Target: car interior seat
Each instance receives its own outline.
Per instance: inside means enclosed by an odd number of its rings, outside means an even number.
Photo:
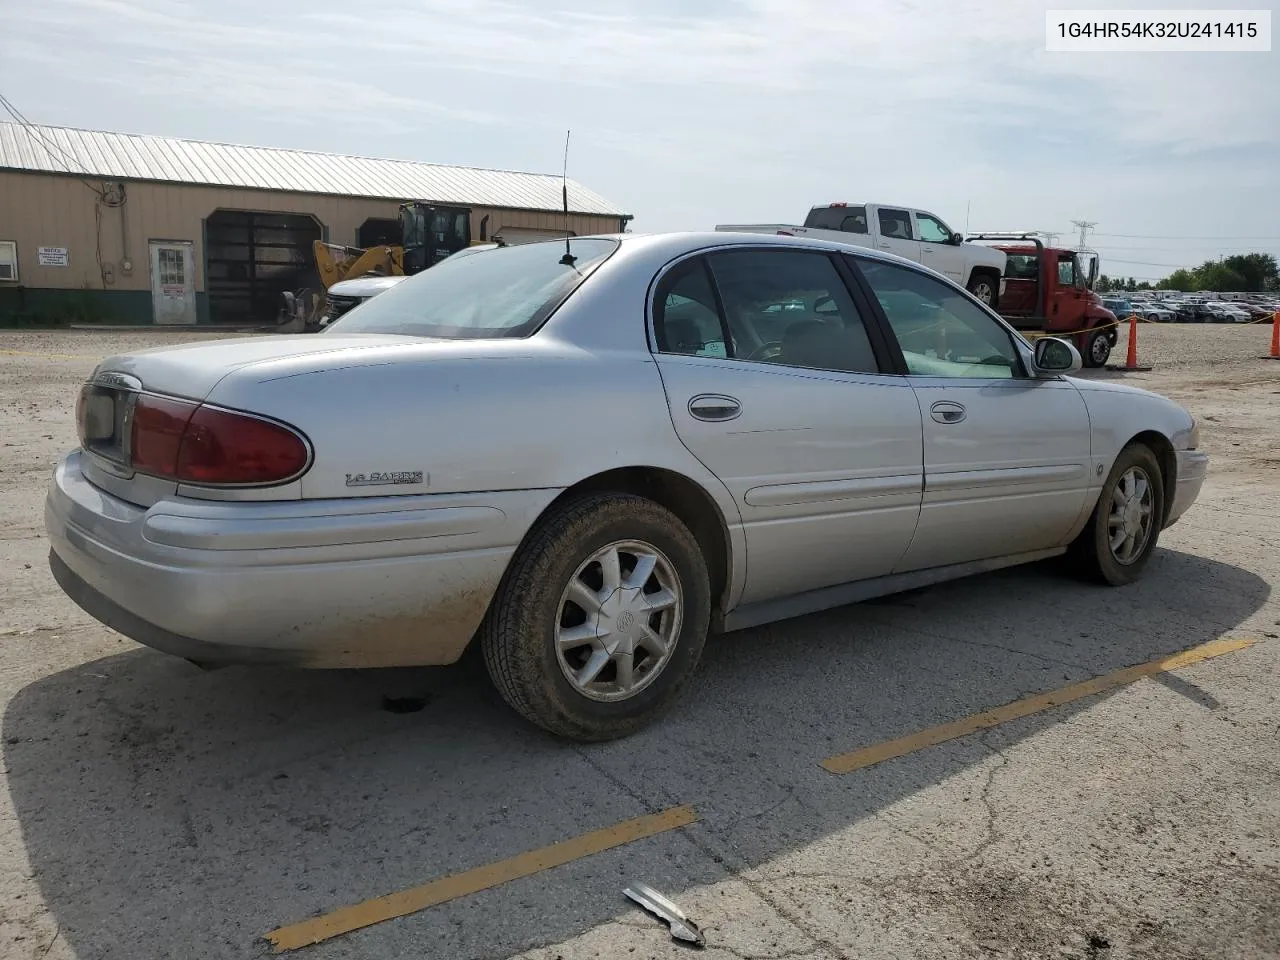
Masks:
[[[852,372],[874,372],[877,366],[870,344],[862,330],[848,327],[836,319],[826,321],[809,319],[791,324],[785,331],[777,360],[783,364],[810,368]]]

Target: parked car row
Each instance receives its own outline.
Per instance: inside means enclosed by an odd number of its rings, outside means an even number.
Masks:
[[[1262,298],[1232,301],[1195,296],[1184,298],[1167,297],[1159,300],[1109,297],[1103,298],[1103,304],[1121,319],[1134,315],[1151,322],[1246,323],[1270,317],[1280,310],[1280,300]]]

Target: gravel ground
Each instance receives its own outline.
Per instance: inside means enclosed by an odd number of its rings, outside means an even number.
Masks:
[[[1041,564],[744,632],[711,644],[693,694],[662,725],[621,743],[577,748],[543,738],[505,710],[472,664],[440,670],[311,673],[232,669],[207,673],[127,641],[86,617],[59,592],[46,568],[40,504],[55,457],[75,443],[72,414],[76,385],[105,354],[199,338],[186,333],[0,332],[0,681],[5,792],[0,797],[0,958],[258,957],[267,953],[262,934],[288,923],[676,804],[695,804],[699,823],[307,949],[309,958],[662,958],[682,956],[662,927],[620,898],[626,881],[644,878],[677,899],[708,934],[708,958],[1114,958],[1258,960],[1280,957],[1280,612],[1280,363],[1266,363],[1267,327],[1141,326],[1140,356],[1151,373],[1092,373],[1156,389],[1198,415],[1213,471],[1197,506],[1166,534],[1145,580],[1120,592],[1086,587]],[[819,760],[1225,636],[1259,640],[1241,651],[840,777],[822,771]],[[424,697],[423,711],[396,716],[381,709],[384,694]]]

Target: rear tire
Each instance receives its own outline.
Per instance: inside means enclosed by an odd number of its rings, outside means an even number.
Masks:
[[[516,552],[478,633],[489,675],[504,700],[527,719],[553,734],[581,741],[603,741],[628,735],[651,723],[677,699],[690,682],[705,644],[710,614],[710,588],[706,564],[696,539],[675,515],[657,503],[631,494],[590,494],[563,504],[541,520]]]
[[[1157,544],[1164,518],[1164,497],[1163,478],[1156,455],[1145,444],[1133,443],[1122,450],[1103,485],[1089,520],[1069,549],[1069,555],[1078,572],[1090,579],[1112,586],[1121,586],[1135,581],[1140,577]]]
[[[975,297],[992,308],[996,310],[998,298],[998,282],[991,275],[983,273],[974,273],[970,278],[967,288]]]
[[[1084,367],[1099,368],[1105,366],[1110,357],[1112,346],[1112,342],[1108,330],[1095,330],[1085,335],[1085,346],[1081,352]]]

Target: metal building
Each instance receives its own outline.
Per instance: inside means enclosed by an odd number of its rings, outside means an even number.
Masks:
[[[0,122],[0,325],[26,317],[120,324],[267,323],[275,321],[282,291],[297,289],[314,270],[313,240],[360,247],[398,241],[397,206],[408,199],[470,207],[472,238],[535,232],[563,235],[562,178],[546,175]],[[620,232],[631,217],[600,196],[570,179],[568,231],[576,235]]]

